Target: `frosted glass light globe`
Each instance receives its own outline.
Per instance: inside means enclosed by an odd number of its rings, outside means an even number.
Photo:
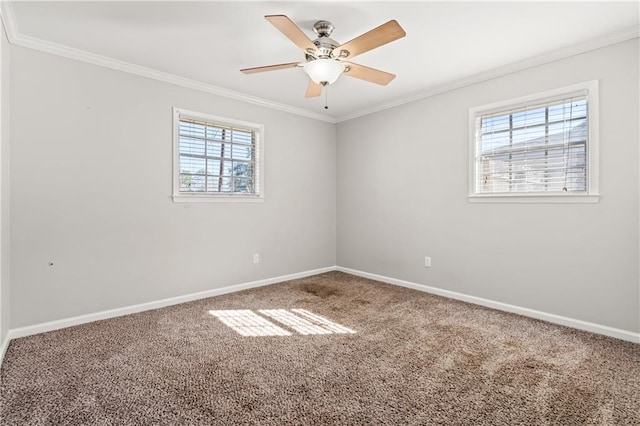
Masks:
[[[340,61],[332,59],[318,59],[313,61],[306,63],[303,68],[306,74],[317,84],[321,84],[323,83],[330,84],[334,83],[345,69],[345,65]]]

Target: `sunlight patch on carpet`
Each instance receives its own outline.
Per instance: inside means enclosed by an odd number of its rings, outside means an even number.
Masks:
[[[220,310],[216,311],[212,310],[208,312],[217,318],[226,325],[233,329],[240,334],[244,336],[287,336],[292,334],[292,333],[274,324],[268,320],[250,310]]]
[[[210,310],[209,313],[220,320],[224,324],[244,336],[289,336],[293,333],[273,323],[274,321],[302,335],[333,334],[353,334],[355,331],[304,309],[264,309],[258,310],[259,314],[251,310]]]
[[[354,331],[308,311],[301,309],[291,309],[290,311],[285,309],[271,309],[269,310],[259,310],[259,312],[291,328],[299,333],[304,335],[317,334],[327,334],[356,333]]]

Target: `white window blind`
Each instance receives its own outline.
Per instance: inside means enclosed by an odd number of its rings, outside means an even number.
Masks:
[[[174,187],[174,196],[179,195],[242,197],[255,197],[261,195],[260,144],[261,128],[247,122],[244,127],[241,122],[231,123],[227,119],[180,111],[176,114],[176,130],[174,148],[177,152],[177,173],[174,177],[177,181],[177,191]]]
[[[473,112],[473,121],[472,195],[588,195],[591,189],[590,168],[590,110],[589,93],[586,89],[559,95],[503,105]]]

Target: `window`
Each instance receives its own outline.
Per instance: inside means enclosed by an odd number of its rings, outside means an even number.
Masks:
[[[540,94],[470,109],[470,201],[520,201],[597,202],[598,190],[597,80]]]
[[[197,113],[174,108],[174,156],[173,197],[174,201],[259,201],[263,200],[262,172],[263,126],[255,124]]]

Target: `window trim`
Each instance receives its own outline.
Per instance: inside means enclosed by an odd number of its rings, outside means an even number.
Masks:
[[[197,112],[191,111],[184,109],[172,107],[173,140],[172,161],[173,165],[172,174],[172,198],[174,202],[180,203],[236,202],[264,202],[264,125]],[[233,127],[240,127],[254,131],[256,135],[256,145],[255,152],[258,158],[256,163],[257,169],[257,193],[249,194],[186,193],[178,191],[180,187],[179,154],[179,122],[181,117],[194,119],[208,122],[219,125]]]
[[[600,198],[599,189],[599,88],[598,80],[593,80],[543,92],[497,102],[469,109],[469,151],[468,184],[468,201],[474,203],[598,203]],[[476,193],[476,120],[479,116],[512,109],[532,103],[543,101],[551,101],[555,98],[561,98],[565,95],[586,90],[588,102],[587,114],[588,119],[587,168],[587,193],[573,194],[569,193],[565,194],[537,192],[526,193],[522,192],[492,194],[490,193]]]

